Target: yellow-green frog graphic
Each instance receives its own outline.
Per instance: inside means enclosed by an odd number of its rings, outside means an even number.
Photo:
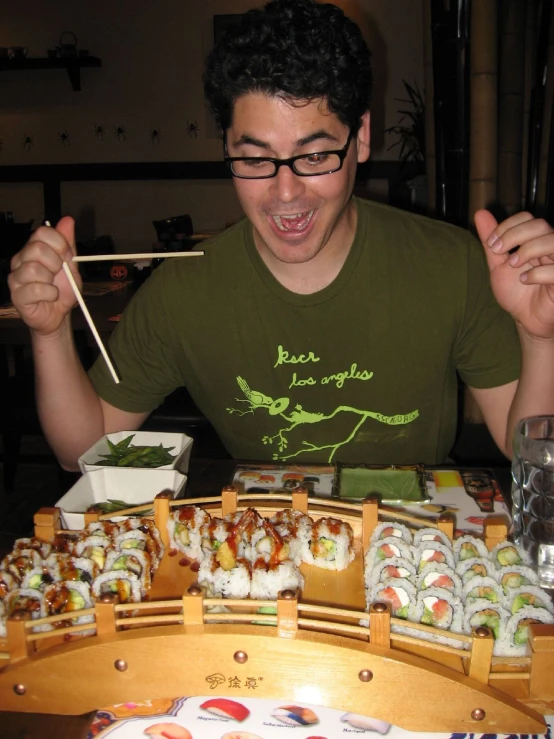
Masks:
[[[328,463],[332,461],[335,454],[341,447],[353,440],[359,430],[365,422],[369,418],[388,425],[404,425],[410,423],[419,416],[419,411],[415,410],[407,414],[388,416],[378,412],[359,409],[346,405],[337,406],[330,414],[316,413],[305,410],[298,403],[288,412],[291,400],[288,396],[275,399],[261,392],[250,388],[246,380],[239,376],[236,380],[246,399],[237,398],[237,402],[247,404],[247,408],[226,408],[229,413],[243,415],[262,409],[266,409],[270,416],[279,416],[286,421],[288,425],[279,429],[277,433],[272,436],[264,436],[262,440],[264,444],[277,445],[278,451],[273,454],[273,459],[285,461],[303,454],[324,450],[329,450]],[[288,436],[292,430],[300,426],[315,424],[331,419],[339,413],[351,413],[357,416],[353,427],[348,435],[338,442],[319,446],[305,440],[301,442],[302,447],[294,451],[288,451],[289,440]]]

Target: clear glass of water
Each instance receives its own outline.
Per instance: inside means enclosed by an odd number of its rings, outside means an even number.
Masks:
[[[514,433],[512,467],[512,513],[514,529],[514,541],[525,549],[538,573],[541,587],[554,588],[554,416],[537,416],[522,419],[517,425]]]

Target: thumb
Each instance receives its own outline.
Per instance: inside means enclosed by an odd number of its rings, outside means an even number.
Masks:
[[[63,216],[58,222],[55,228],[55,230],[63,236],[67,242],[73,254],[76,253],[75,230],[75,222],[73,218],[69,216]]]
[[[487,260],[490,268],[491,268],[504,261],[505,257],[495,254],[490,248],[487,242],[489,238],[493,233],[494,229],[498,226],[497,220],[489,210],[481,209],[474,214],[474,221],[478,236],[484,247]]]

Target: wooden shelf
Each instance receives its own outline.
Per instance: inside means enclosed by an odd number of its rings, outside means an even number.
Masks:
[[[73,89],[75,91],[81,91],[80,72],[81,68],[89,67],[101,67],[101,59],[91,56],[77,56],[79,57],[56,58],[34,58],[0,59],[0,72],[5,71],[55,69],[66,69]]]

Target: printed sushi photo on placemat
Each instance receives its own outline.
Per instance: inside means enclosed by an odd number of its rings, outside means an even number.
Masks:
[[[239,465],[235,468],[230,482],[246,492],[272,492],[283,490],[288,492],[299,486],[307,488],[308,494],[318,497],[331,497],[335,475],[335,467],[331,465],[291,465],[287,466],[281,465],[260,463],[251,465]]]

